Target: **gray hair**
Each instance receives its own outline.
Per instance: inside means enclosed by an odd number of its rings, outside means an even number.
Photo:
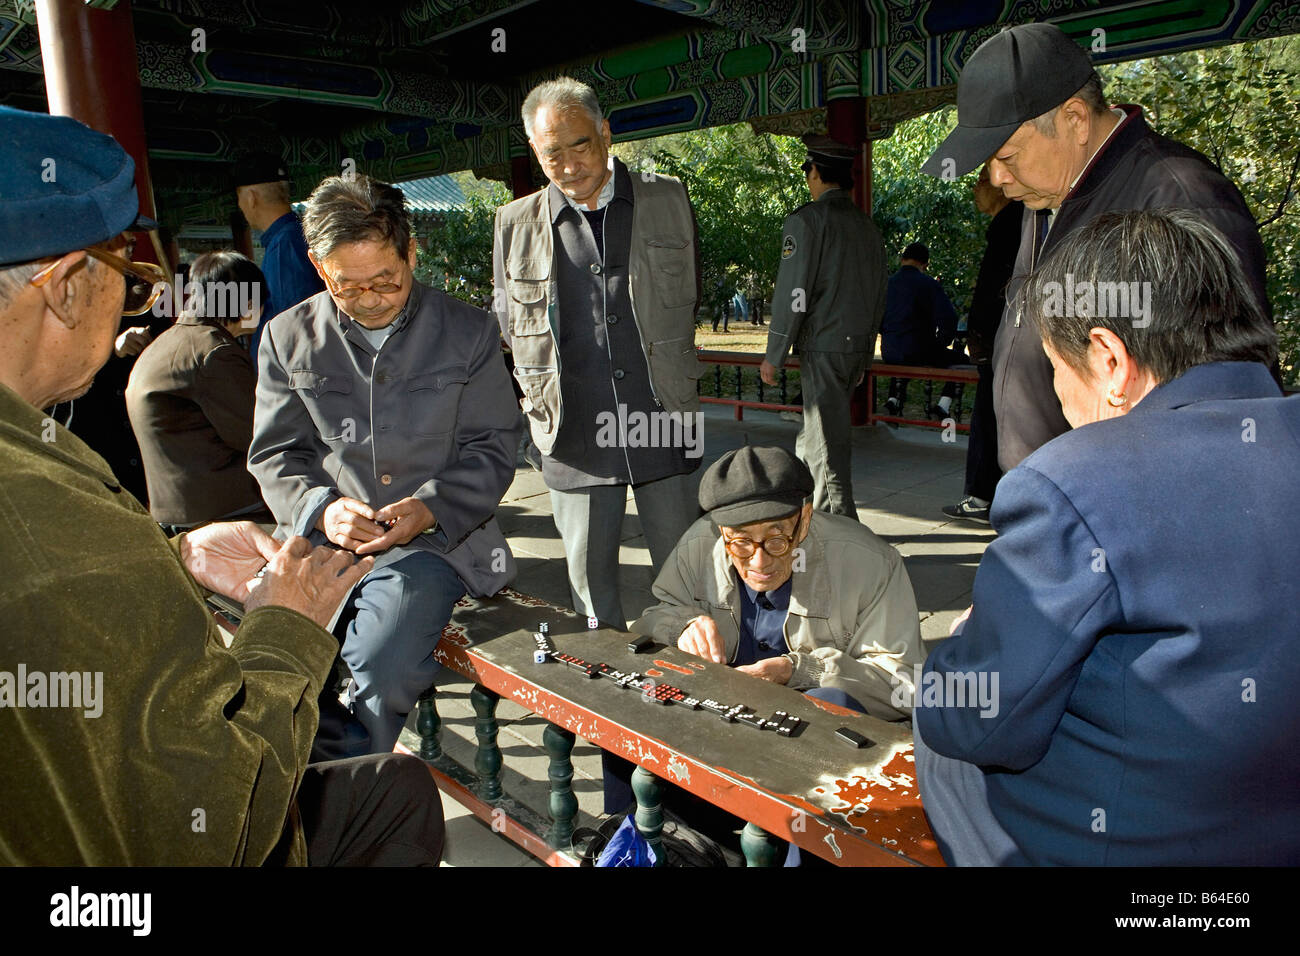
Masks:
[[[406,258],[411,235],[410,221],[402,191],[393,185],[381,182],[364,175],[358,175],[353,178],[329,177],[318,186],[307,200],[303,222],[304,234],[308,247],[316,259],[323,261],[339,246],[358,242],[380,240],[389,243],[402,260]]]
[[[588,114],[598,129],[604,117],[596,94],[590,86],[570,77],[563,76],[540,84],[529,92],[522,105],[521,116],[527,137],[531,140],[534,132],[533,122],[538,111],[545,105],[557,110],[580,109]]]
[[[48,264],[37,261],[4,266],[0,266],[0,308],[8,307],[27,285],[32,277]]]
[[[1105,213],[1069,235],[1022,286],[1015,305],[1022,314],[1028,314],[1045,342],[1071,368],[1088,382],[1093,376],[1086,359],[1092,327],[1104,327],[1115,334],[1138,365],[1162,383],[1175,379],[1194,366],[1214,362],[1258,362],[1271,367],[1277,357],[1276,331],[1243,272],[1238,256],[1223,235],[1196,212],[1182,208]]]
[[[1101,77],[1095,69],[1083,86],[1075,93],[1061,104],[1032,119],[1032,121],[1039,133],[1049,138],[1055,138],[1056,134],[1055,118],[1060,106],[1074,98],[1081,98],[1095,116],[1106,112],[1108,108],[1105,100]]]

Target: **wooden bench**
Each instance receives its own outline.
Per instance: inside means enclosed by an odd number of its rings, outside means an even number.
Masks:
[[[778,386],[767,386],[759,380],[756,399],[746,399],[742,373],[745,368],[757,369],[764,359],[764,354],[698,349],[700,362],[715,365],[714,378],[716,395],[700,395],[702,403],[734,406],[736,420],[742,420],[745,408],[767,411],[802,411],[802,405],[787,403],[787,371],[800,369],[798,356],[790,356],[779,374]],[[946,420],[912,419],[899,416],[876,414],[875,409],[875,378],[880,377],[901,378],[974,384],[978,384],[978,372],[974,367],[942,368],[873,363],[854,403],[853,425],[869,425],[880,422],[941,429],[949,427]],[[723,397],[722,392],[722,371],[723,367],[734,367],[736,371],[735,397]],[[961,421],[961,396],[959,392],[956,412],[952,423],[957,431],[969,432],[969,424]],[[765,401],[766,389],[775,389],[777,401]]]
[[[553,866],[578,865],[570,846],[577,807],[570,757],[577,735],[638,765],[633,777],[637,827],[657,850],[662,827],[661,780],[665,779],[748,821],[741,844],[750,865],[776,865],[779,837],[840,865],[944,865],[916,792],[909,726],[867,717],[661,645],[636,655],[627,648],[631,635],[606,628],[589,628],[586,618],[508,588],[491,599],[462,599],[433,654],[436,660],[475,683],[470,699],[475,712],[476,753],[472,770],[443,754],[434,688],[417,702],[418,755],[427,761],[440,788],[526,851]],[[798,736],[789,738],[678,704],[648,702],[645,690],[587,676],[583,671],[556,661],[534,663],[535,633],[542,622],[557,651],[677,687],[698,698],[745,704],[765,716],[781,709],[804,720]],[[541,815],[503,792],[496,708],[504,696],[548,721],[542,740],[549,759],[549,816]],[[850,727],[876,743],[858,751],[834,737],[839,727]]]

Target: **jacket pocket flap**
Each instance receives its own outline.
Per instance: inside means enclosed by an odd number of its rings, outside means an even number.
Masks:
[[[506,273],[508,280],[513,279],[529,281],[537,281],[549,279],[551,271],[551,263],[548,259],[520,257],[509,261],[507,265]]]
[[[327,392],[336,392],[342,394],[350,394],[352,390],[352,381],[350,376],[335,375],[327,376],[321,373],[310,370],[293,370],[290,374],[289,385],[291,389],[309,391],[316,395]]]
[[[408,390],[433,389],[442,389],[452,384],[466,384],[469,380],[466,366],[452,366],[410,376],[407,378]]]

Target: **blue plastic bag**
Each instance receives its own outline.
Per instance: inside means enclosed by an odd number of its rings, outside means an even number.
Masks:
[[[656,863],[656,856],[646,840],[635,827],[634,816],[629,814],[623,822],[600,854],[595,866],[600,867],[653,867]]]

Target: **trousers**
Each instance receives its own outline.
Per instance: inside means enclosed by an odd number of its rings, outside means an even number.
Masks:
[[[991,502],[1002,472],[998,463],[997,450],[997,429],[993,398],[993,370],[991,364],[985,363],[977,366],[979,377],[974,405],[971,418],[964,487],[965,494]]]
[[[350,708],[340,703],[336,690],[328,683],[320,698],[320,722],[312,753],[313,761],[391,752],[418,696],[432,684],[439,667],[431,656],[456,603],[466,591],[457,573],[438,555],[425,551],[413,551],[394,562],[372,571],[352,590],[333,632],[341,641],[341,657],[350,669],[354,683]]]
[[[870,358],[864,353],[837,353],[803,350],[800,355],[800,380],[803,397],[803,424],[796,440],[796,454],[809,467],[815,482],[813,505],[815,509],[858,519],[852,490],[851,455],[850,398],[858,378],[867,367]]]
[[[566,491],[549,490],[554,519],[564,545],[573,610],[620,630],[626,629],[626,619],[619,592],[619,554],[628,485],[600,485]],[[656,576],[682,535],[700,515],[694,474],[682,474],[631,486],[651,558],[652,576]]]
[[[385,754],[308,764],[298,791],[297,803],[305,835],[310,866],[438,866],[444,842],[444,817],[439,791],[423,761],[405,754]]]

